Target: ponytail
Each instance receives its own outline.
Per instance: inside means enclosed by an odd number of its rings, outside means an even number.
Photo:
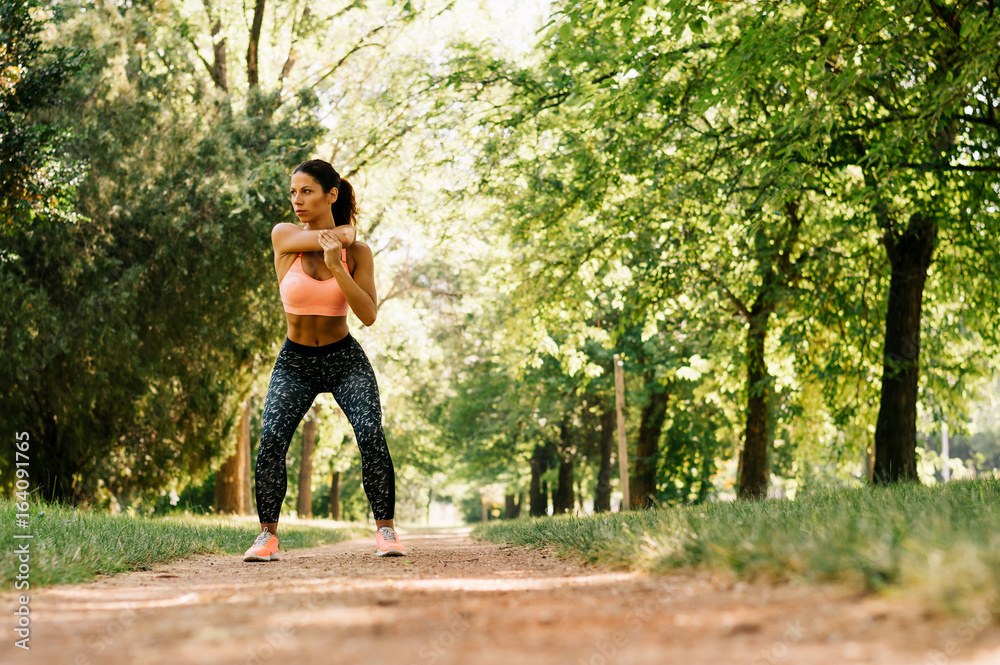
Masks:
[[[309,160],[296,167],[293,173],[302,172],[312,176],[320,185],[325,193],[329,193],[332,189],[336,188],[338,192],[337,199],[331,206],[332,215],[336,226],[349,225],[356,226],[357,210],[354,189],[346,179],[341,178],[332,165],[323,160]]]
[[[349,182],[343,178],[339,178],[338,193],[337,199],[331,206],[335,226],[350,225],[356,225],[357,210],[355,197],[353,188]]]

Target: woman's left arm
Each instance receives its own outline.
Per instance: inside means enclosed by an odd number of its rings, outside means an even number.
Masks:
[[[377,315],[377,296],[374,275],[373,255],[369,246],[362,242],[355,241],[352,245],[352,254],[356,260],[353,277],[347,270],[341,260],[341,246],[334,235],[329,236],[321,236],[320,241],[324,248],[324,261],[333,273],[351,309],[366,327],[373,325]]]

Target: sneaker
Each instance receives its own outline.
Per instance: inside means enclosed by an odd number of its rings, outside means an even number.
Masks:
[[[278,552],[278,537],[265,528],[258,536],[255,541],[253,546],[247,550],[243,557],[243,561],[275,561],[279,559]]]
[[[405,556],[405,548],[397,539],[395,531],[389,527],[382,527],[376,532],[377,556]]]

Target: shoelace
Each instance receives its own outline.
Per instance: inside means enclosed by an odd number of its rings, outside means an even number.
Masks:
[[[263,530],[265,531],[261,531],[255,541],[254,546],[260,546],[265,544],[273,534],[272,534],[267,530]]]
[[[397,542],[396,537],[394,531],[387,527],[380,527],[379,532],[383,534],[384,539],[389,542]]]

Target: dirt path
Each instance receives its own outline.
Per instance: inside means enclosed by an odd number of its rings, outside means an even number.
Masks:
[[[42,588],[31,595],[32,629],[30,653],[13,647],[12,631],[5,628],[0,663],[89,665],[218,663],[222,664],[389,663],[393,665],[563,663],[575,665],[697,663],[829,663],[1000,664],[1000,633],[996,616],[951,620],[928,616],[906,601],[856,597],[838,588],[734,584],[691,573],[660,577],[603,571],[558,559],[550,552],[472,542],[464,529],[400,534],[410,553],[406,558],[377,559],[371,539],[285,552],[281,562],[244,563],[236,556],[202,555],[141,572],[106,577],[87,585]],[[0,595],[9,622],[14,605],[14,593]]]

